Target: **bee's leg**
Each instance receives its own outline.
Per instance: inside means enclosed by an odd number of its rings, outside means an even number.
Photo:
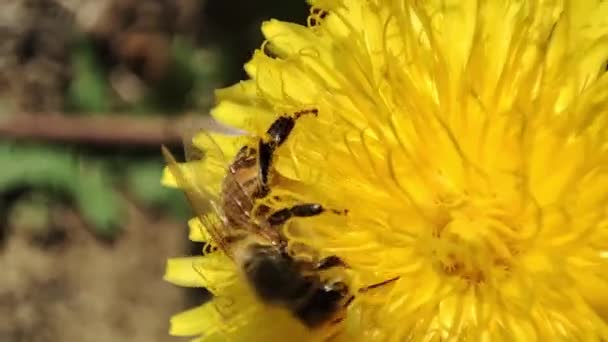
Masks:
[[[269,216],[267,220],[269,224],[274,226],[281,225],[291,218],[294,217],[309,217],[318,215],[322,213],[324,209],[320,204],[312,203],[305,204],[301,204],[295,205],[289,208],[280,209]]]
[[[304,110],[293,113],[293,115],[284,115],[275,120],[268,129],[265,136],[263,140],[268,142],[273,143],[275,148],[281,145],[288,137],[292,130],[295,125],[296,120],[300,118],[301,116],[311,114],[317,116],[318,114],[317,109],[310,109],[308,110]]]
[[[348,268],[347,264],[339,257],[334,255],[335,256],[329,256],[324,258],[317,262],[312,262],[308,260],[297,260],[293,261],[298,264],[298,268],[303,270],[312,271],[321,271],[330,269],[336,267]]]
[[[275,150],[285,142],[295,125],[295,121],[303,115],[312,114],[316,116],[318,113],[317,109],[297,111],[292,116],[284,115],[273,122],[267,131],[265,137],[259,141],[258,148],[258,158],[259,164],[258,177],[260,185],[260,188],[256,196],[261,198],[267,195],[269,191],[268,182],[269,171],[272,163]]]
[[[354,295],[351,295],[345,302],[342,306],[344,308],[348,307],[353,301],[354,301],[355,297]]]
[[[335,267],[344,267],[344,268],[348,267],[346,263],[340,258],[338,256],[332,255],[333,256],[329,256],[322,259],[316,264],[315,269],[320,270],[326,270]]]

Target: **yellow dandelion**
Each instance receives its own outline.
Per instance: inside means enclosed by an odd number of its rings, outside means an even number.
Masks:
[[[351,341],[608,341],[608,20],[608,0],[313,0],[308,27],[272,20],[261,26],[267,41],[245,67],[251,79],[217,92],[218,104],[211,114],[220,122],[248,131],[248,137],[212,136],[222,150],[190,165],[197,172],[188,176],[217,194],[227,164],[241,147],[259,138],[279,115],[315,107],[319,116],[300,117],[288,140],[276,152],[271,194],[285,195],[293,201],[319,203],[328,208],[348,209],[348,215],[324,215],[293,219],[281,229],[291,244],[302,243],[325,255],[338,255],[346,264],[354,301],[348,306],[345,319],[332,332],[307,329],[282,308],[269,307],[257,299],[233,262],[220,252],[169,261],[166,279],[182,286],[207,287],[215,296],[211,302],[173,317],[171,334],[197,337],[202,341],[311,341],[328,339]],[[190,221],[192,240],[207,240],[199,219]],[[214,151],[208,140],[199,135],[193,143],[203,150]],[[397,279],[364,292],[361,288],[389,279]],[[164,182],[175,186],[175,179],[166,172]]]

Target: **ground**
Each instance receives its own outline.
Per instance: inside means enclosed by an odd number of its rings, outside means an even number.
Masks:
[[[0,250],[0,335],[0,341],[6,342],[21,341],[43,342],[73,341],[88,342],[127,341],[140,342],[185,340],[168,336],[168,324],[170,315],[187,307],[193,300],[192,294],[165,282],[162,278],[167,257],[189,254],[184,225],[170,219],[154,217],[133,205],[126,203],[129,208],[129,222],[120,238],[113,242],[104,241],[94,237],[72,210],[65,208],[55,209],[53,215],[60,218],[62,228],[45,237],[44,241],[34,237],[27,229],[11,228]]]

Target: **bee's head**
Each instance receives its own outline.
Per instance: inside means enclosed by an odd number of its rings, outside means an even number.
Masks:
[[[337,323],[343,319],[343,313],[354,298],[350,293],[348,286],[345,282],[339,281],[330,283],[323,284],[315,289],[311,296],[306,303],[295,312],[296,316],[309,327],[313,328],[326,323]]]

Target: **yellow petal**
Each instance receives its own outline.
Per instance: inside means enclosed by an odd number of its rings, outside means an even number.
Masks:
[[[284,111],[288,111],[296,106],[305,106],[308,104],[313,104],[318,100],[319,94],[319,89],[315,85],[315,77],[311,74],[306,74],[302,69],[295,67],[293,64],[280,60],[273,59],[256,50],[252,59],[246,64],[245,69],[250,76],[257,80],[258,90],[262,96],[270,99],[274,99],[278,103],[285,101],[286,105],[274,109],[279,112]]]
[[[221,295],[236,281],[238,276],[232,261],[220,252],[216,252],[203,256],[195,257],[173,258],[168,260],[164,279],[177,285],[192,287],[204,287],[216,295]]]
[[[202,224],[199,218],[195,217],[188,221],[189,233],[189,240],[196,242],[210,242],[211,238],[208,233],[206,229]]]
[[[194,160],[178,164],[186,180],[196,180],[197,185],[202,186],[203,189],[211,193],[218,193],[227,168],[234,158],[239,150],[245,145],[249,138],[244,136],[227,135],[218,133],[202,132],[193,137],[192,144],[203,153],[201,160]],[[164,168],[161,182],[164,186],[173,187],[177,187],[177,182],[174,176],[170,171],[168,167]]]
[[[170,334],[176,336],[192,336],[200,334],[204,334],[206,336],[212,336],[218,333],[223,327],[224,320],[216,308],[209,302],[198,307],[180,313],[172,317],[170,323]]]
[[[258,95],[256,82],[252,80],[245,80],[224,88],[216,89],[215,92],[215,96],[218,102],[225,101],[229,101],[239,103],[243,105],[256,105],[260,107],[265,107],[270,108],[270,104],[262,97]]]
[[[225,165],[216,159],[209,158],[199,161],[194,161],[178,164],[186,180],[197,179],[197,185],[202,186],[205,191],[214,194],[219,193],[222,181],[225,175]],[[163,174],[161,180],[161,184],[168,187],[178,188],[178,183],[169,167],[164,167]]]
[[[275,118],[276,114],[271,111],[252,104],[243,104],[234,102],[222,101],[211,111],[211,115],[216,119],[223,124],[242,129],[257,135],[261,135]]]
[[[585,275],[577,277],[577,283],[581,290],[583,296],[587,299],[589,303],[598,313],[602,317],[608,321],[608,279],[603,279],[595,275]]]
[[[314,76],[316,81],[328,83],[328,87],[338,87],[339,83],[332,71],[340,61],[334,59],[328,50],[329,46],[328,41],[322,39],[304,26],[296,24],[282,22],[277,20],[270,20],[262,24],[262,31],[267,39],[271,44],[273,51],[280,56],[289,56],[292,58],[297,58],[302,61],[302,67],[310,72],[306,75],[300,75],[304,78]],[[253,72],[254,65],[251,66]]]
[[[583,169],[585,161],[585,140],[571,137],[567,142],[563,137],[559,137],[549,132],[539,132],[534,142],[534,150],[530,151],[530,169],[529,180],[532,194],[541,205],[551,204],[562,196],[566,196],[581,174],[585,174]]]
[[[194,267],[194,263],[201,260],[204,257],[184,257],[182,258],[172,258],[168,260],[164,277],[164,279],[176,285],[188,287],[205,287],[205,282],[201,276],[201,275],[196,272]]]
[[[202,132],[199,134],[195,135],[192,142],[194,146],[205,153],[205,159],[209,159],[209,163],[217,164],[218,168],[220,166],[226,167],[230,163],[237,153],[248,139],[248,137],[222,134],[220,133]]]
[[[177,188],[178,186],[177,181],[171,172],[170,172],[169,168],[165,166],[161,177],[161,184],[164,186],[172,188]]]

